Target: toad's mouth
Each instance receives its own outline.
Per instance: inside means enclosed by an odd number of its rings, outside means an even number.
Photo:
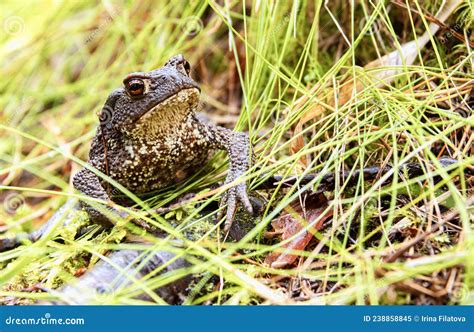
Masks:
[[[199,102],[200,91],[196,88],[186,88],[188,89],[183,89],[160,102],[148,110],[142,115],[138,118],[136,122],[137,124],[153,120],[155,117],[159,117],[165,113],[171,113],[167,115],[173,115],[177,116],[181,114],[187,113],[191,110],[196,108]]]

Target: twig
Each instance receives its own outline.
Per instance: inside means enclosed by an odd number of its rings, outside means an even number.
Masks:
[[[441,220],[432,227],[431,230],[423,233],[411,240],[406,242],[403,246],[385,260],[387,263],[393,262],[413,246],[422,241],[434,233],[443,225],[454,218],[459,214],[459,210],[454,209],[444,214],[443,213]],[[474,197],[467,200],[466,205],[470,206],[474,204]]]

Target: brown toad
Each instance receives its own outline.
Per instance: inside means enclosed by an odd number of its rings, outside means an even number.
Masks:
[[[171,58],[163,67],[147,73],[132,73],[124,79],[122,88],[117,89],[110,94],[100,114],[100,123],[89,154],[89,164],[114,180],[138,196],[143,195],[178,182],[203,166],[216,149],[226,150],[230,157],[230,168],[225,183],[230,183],[242,175],[249,168],[250,145],[247,135],[209,124],[199,119],[195,112],[199,104],[200,90],[198,85],[190,76],[190,65],[181,54]],[[83,169],[75,175],[73,181],[74,187],[90,197],[106,201],[111,200],[124,205],[131,203],[123,199],[120,191],[88,169]],[[226,230],[230,227],[239,200],[248,211],[252,212],[245,182],[240,182],[225,193],[221,203],[227,203]],[[110,219],[89,204],[81,203],[93,221],[105,225],[111,225]]]

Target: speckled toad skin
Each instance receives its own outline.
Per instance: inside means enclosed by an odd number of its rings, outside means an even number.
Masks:
[[[230,158],[230,166],[226,183],[232,182],[243,174],[249,167],[250,143],[247,135],[202,122],[196,116],[195,111],[199,102],[200,88],[190,76],[190,66],[181,54],[171,58],[163,67],[147,73],[132,73],[123,80],[124,87],[114,90],[108,98],[100,114],[100,125],[93,140],[89,156],[89,164],[110,177],[138,196],[175,183],[182,180],[204,165],[216,149],[226,150]],[[88,169],[83,169],[74,176],[73,183],[74,187],[90,197],[106,201],[110,199],[120,204],[127,205],[127,201],[118,198],[119,191]],[[230,226],[239,200],[249,212],[253,210],[248,198],[246,184],[242,182],[226,191],[221,203],[227,203],[226,230]],[[93,221],[105,225],[113,224],[109,218],[86,203],[81,203]]]

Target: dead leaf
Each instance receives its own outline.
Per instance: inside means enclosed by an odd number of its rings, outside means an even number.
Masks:
[[[285,212],[272,222],[275,233],[279,233],[284,241],[298,234],[292,241],[283,245],[282,248],[287,248],[282,252],[274,252],[266,257],[265,262],[273,268],[281,268],[294,262],[298,256],[290,252],[297,250],[304,250],[313,237],[314,233],[320,229],[325,220],[332,216],[332,210],[325,211],[328,205],[326,197],[321,193],[317,194],[309,194],[302,199],[303,207],[300,200],[296,201],[289,206]]]

